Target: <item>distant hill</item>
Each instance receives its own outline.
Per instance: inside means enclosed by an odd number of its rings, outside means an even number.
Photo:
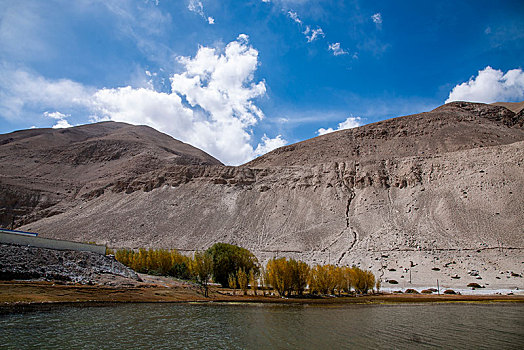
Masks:
[[[104,122],[63,129],[29,129],[0,135],[0,201],[2,205],[0,215],[0,223],[3,227],[16,225],[58,212],[61,202],[95,195],[100,188],[119,181],[123,178],[135,177],[158,169],[168,165],[222,165],[221,162],[199,149],[174,139],[147,126],[135,126],[123,123],[111,122]]]
[[[348,130],[339,131],[280,148],[239,167],[228,167],[201,151],[148,128],[116,123],[95,124],[61,130],[30,130],[0,135],[0,205],[2,225],[38,232],[43,236],[101,243],[114,247],[151,247],[176,248],[188,253],[204,249],[217,242],[238,244],[251,250],[263,261],[276,256],[293,257],[311,263],[357,264],[372,269],[383,282],[383,288],[433,287],[438,278],[442,287],[464,288],[470,281],[498,288],[523,288],[524,260],[524,112],[515,113],[503,106],[461,102],[452,102],[429,112],[396,118]]]
[[[524,101],[520,102],[513,102],[515,103],[509,102],[497,102],[492,104],[492,105],[505,107],[515,113],[517,113],[521,112],[524,108]]]
[[[507,144],[522,140],[524,115],[517,115],[504,107],[462,102],[452,102],[429,112],[391,119],[351,129],[338,131],[279,148],[246,164],[249,167],[256,167],[317,164],[332,161],[344,162],[351,161],[357,162],[414,156],[425,156],[476,148]]]

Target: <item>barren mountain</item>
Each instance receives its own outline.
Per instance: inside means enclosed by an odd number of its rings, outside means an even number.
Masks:
[[[65,129],[31,129],[0,135],[0,226],[15,226],[61,212],[64,203],[95,196],[107,186],[139,176],[169,165],[222,165],[219,161],[199,149],[176,140],[147,126],[135,126],[111,121]]]
[[[184,145],[164,135],[152,140],[142,135],[137,146],[103,148],[84,157],[73,145],[87,141],[68,142],[67,133],[91,133],[91,128],[114,128],[121,131],[97,136],[110,144],[116,139],[134,140],[132,136],[145,128],[112,123],[90,125],[58,131],[44,130],[22,131],[31,137],[18,138],[16,133],[2,135],[0,140],[9,140],[0,146],[3,225],[8,225],[10,215],[16,215],[15,226],[25,222],[21,229],[37,232],[44,236],[102,243],[115,247],[163,247],[191,251],[205,248],[218,241],[239,244],[251,250],[263,261],[274,256],[295,257],[311,263],[359,264],[374,271],[384,281],[396,280],[399,284],[385,283],[383,287],[433,286],[438,278],[443,287],[464,287],[472,281],[498,288],[524,288],[521,276],[524,269],[524,115],[501,106],[455,102],[425,113],[402,117],[321,136],[275,150],[241,167],[225,167],[204,153],[191,148],[183,154],[172,146],[167,148],[177,152],[163,151],[156,141]]]
[[[498,102],[491,104],[497,106],[501,106],[505,107],[515,113],[517,113],[521,112],[524,108],[524,101],[520,102]]]
[[[333,162],[345,162],[352,161],[359,162],[415,156],[428,156],[463,150],[511,143],[523,140],[523,115],[518,115],[504,107],[462,102],[453,102],[440,107],[430,112],[396,118],[375,123],[352,129],[339,131],[280,148],[250,162],[246,166],[255,167],[305,165]]]

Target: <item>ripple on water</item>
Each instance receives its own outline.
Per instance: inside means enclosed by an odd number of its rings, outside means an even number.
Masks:
[[[6,315],[0,316],[0,331],[3,347],[15,349],[26,348],[78,348],[91,349],[108,348],[169,349],[173,348],[188,349],[274,349],[316,349],[365,347],[370,348],[519,348],[524,342],[524,305],[435,304],[421,305],[354,305],[330,307],[287,305],[161,304],[128,304],[115,306],[95,307],[58,307],[49,311]]]

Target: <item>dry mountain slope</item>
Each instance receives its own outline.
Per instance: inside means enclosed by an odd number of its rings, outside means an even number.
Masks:
[[[354,129],[336,132],[275,150],[241,167],[199,164],[180,164],[156,161],[145,172],[129,171],[125,167],[108,179],[99,179],[73,200],[63,199],[49,209],[60,208],[53,216],[27,214],[23,220],[29,223],[21,227],[47,236],[103,243],[116,247],[166,247],[190,251],[205,248],[217,241],[239,244],[253,250],[263,261],[273,256],[292,256],[313,263],[359,264],[373,270],[383,280],[398,280],[401,288],[408,286],[408,268],[415,283],[432,286],[438,277],[443,287],[478,282],[503,287],[523,286],[522,279],[511,275],[523,274],[524,250],[524,136],[522,111],[516,114],[505,107],[457,102],[442,106],[430,112],[388,120]],[[23,176],[25,182],[36,181],[36,173]],[[10,181],[21,186],[11,174]]]
[[[353,161],[358,162],[416,156],[433,155],[474,148],[513,143],[522,140],[524,118],[522,114],[517,114],[503,107],[475,103],[453,102],[440,107],[430,112],[391,119],[348,130],[344,130],[317,137],[291,145],[282,147],[252,161],[246,166],[253,167],[304,165],[332,162],[344,162]]]
[[[524,101],[520,102],[498,102],[491,104],[497,106],[501,106],[505,107],[515,113],[517,113],[521,112],[524,108]]]
[[[167,165],[222,165],[219,161],[202,151],[172,138],[149,127],[112,122],[104,122],[65,129],[31,129],[0,135],[0,202],[2,203],[0,215],[0,226],[15,226],[61,212],[63,203],[96,196],[104,187],[154,171]]]

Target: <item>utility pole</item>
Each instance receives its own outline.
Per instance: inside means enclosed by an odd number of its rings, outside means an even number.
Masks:
[[[411,274],[411,269],[412,271],[411,266],[409,270],[410,276],[409,283],[411,284],[412,283],[411,280],[412,275]]]
[[[437,287],[438,295],[440,295],[440,293],[439,282],[437,278]]]

